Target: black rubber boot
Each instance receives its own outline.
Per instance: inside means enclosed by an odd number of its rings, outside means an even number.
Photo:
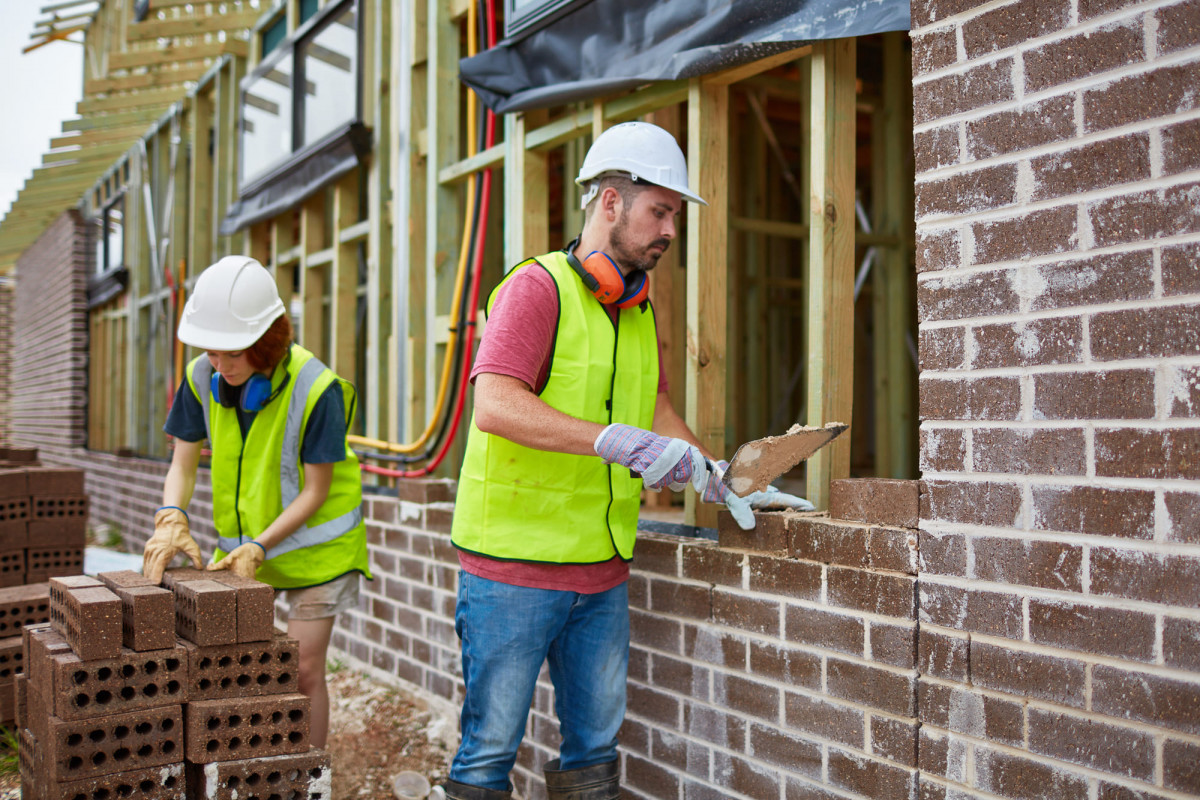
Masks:
[[[510,800],[512,793],[511,789],[504,791],[491,789],[462,783],[448,779],[442,786],[446,800]]]
[[[619,784],[619,761],[615,759],[607,763],[569,770],[558,770],[559,759],[554,759],[546,764],[543,769],[550,800],[619,800],[621,795]]]

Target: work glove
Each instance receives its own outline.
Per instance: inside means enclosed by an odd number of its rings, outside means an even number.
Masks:
[[[707,460],[708,478],[704,489],[700,492],[701,498],[704,502],[725,504],[739,527],[743,530],[752,530],[756,525],[752,507],[747,498],[738,497],[723,481],[724,473],[728,466],[728,462]]]
[[[594,443],[594,451],[607,463],[617,463],[640,475],[646,488],[656,491],[666,488],[681,490],[690,482],[701,493],[704,489],[708,472],[704,457],[698,448],[681,439],[666,437],[626,424],[615,423],[604,428]]]
[[[761,511],[780,510],[813,511],[816,507],[804,498],[781,491],[773,485],[769,485],[765,490],[755,491],[745,495],[743,499],[747,501],[752,509]],[[722,477],[729,467],[729,462],[722,460],[714,463]]]
[[[228,570],[244,578],[254,579],[258,568],[266,558],[266,551],[264,546],[254,541],[250,541],[235,548],[226,557],[215,563],[208,565],[207,570],[211,571]]]
[[[190,534],[187,514],[182,509],[171,506],[159,508],[155,515],[155,531],[144,547],[143,565],[142,570],[144,576],[155,584],[160,583],[165,569],[179,552],[183,552],[192,562],[194,568],[199,569],[202,565],[200,549]]]

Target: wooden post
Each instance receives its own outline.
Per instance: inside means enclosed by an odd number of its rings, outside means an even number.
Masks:
[[[285,264],[282,257],[296,245],[296,233],[295,226],[297,215],[296,211],[290,211],[271,219],[270,224],[270,258],[274,269],[277,288],[281,299],[288,313],[292,313],[292,301],[294,292],[296,263],[290,260]]]
[[[814,46],[811,77],[810,214],[808,308],[809,349],[808,354],[807,414],[810,427],[836,421],[851,424],[853,375],[854,205],[856,42],[851,38],[820,42]],[[844,436],[808,459],[807,497],[820,510],[828,507],[829,480],[849,475],[850,437]]]
[[[687,329],[688,365],[686,379],[686,421],[705,446],[718,458],[725,458],[726,335],[728,262],[727,258],[729,123],[729,90],[727,85],[711,85],[694,78],[689,84],[687,153],[690,187],[709,203],[707,207],[687,202]],[[705,527],[716,527],[716,506],[698,504],[695,492],[688,492],[685,497],[685,522]]]
[[[527,112],[516,115],[507,115],[505,119],[508,150],[504,171],[505,187],[505,219],[510,221],[505,248],[505,270],[530,257],[549,251],[549,212],[548,157],[545,151],[526,149],[526,132],[545,121],[545,112]]]
[[[300,290],[303,306],[299,334],[300,344],[328,363],[329,355],[325,350],[325,271],[326,265],[309,265],[309,257],[315,252],[323,248],[325,239],[325,194],[322,190],[309,198],[301,207],[301,253],[299,267],[301,271]]]
[[[188,210],[192,217],[187,252],[188,270],[189,276],[195,276],[213,261],[213,238],[215,227],[213,223],[212,204],[213,195],[211,179],[213,168],[213,161],[209,148],[210,131],[213,121],[213,102],[211,89],[195,94],[190,105],[190,169]]]
[[[377,144],[375,153],[368,166],[367,183],[367,217],[372,228],[367,241],[367,297],[366,324],[368,335],[365,344],[365,385],[357,387],[361,400],[359,417],[365,434],[373,438],[384,437],[390,409],[395,407],[390,380],[397,363],[388,355],[393,333],[393,215],[388,199],[405,187],[392,181],[393,163],[398,151],[393,131],[395,117],[389,106],[399,104],[398,93],[389,93],[385,98],[382,93],[368,92],[370,100],[364,99],[364,118],[371,119]],[[376,0],[362,18],[366,27],[364,62],[364,85],[377,87],[389,84],[391,75],[396,74],[399,80],[410,80],[406,69],[403,75],[392,72],[396,62],[392,58],[393,36],[392,13],[393,3]]]
[[[358,297],[358,242],[344,243],[340,242],[340,233],[359,221],[359,173],[355,170],[338,182],[333,191],[333,221],[334,231],[333,260],[330,270],[332,279],[330,289],[330,349],[328,366],[337,374],[353,382],[356,374],[356,334],[355,327]]]

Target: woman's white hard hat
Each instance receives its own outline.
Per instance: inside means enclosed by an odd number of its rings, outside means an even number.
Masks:
[[[225,352],[243,350],[253,345],[285,310],[272,275],[256,260],[249,256],[226,256],[201,273],[183,311],[177,333],[179,340],[188,345],[205,350]]]
[[[635,121],[618,124],[606,130],[597,137],[588,151],[575,182],[584,188],[582,206],[586,207],[599,188],[590,182],[608,173],[629,174],[633,180],[651,183],[677,192],[686,200],[704,205],[708,205],[700,196],[689,189],[685,157],[674,137],[661,127],[648,123]]]

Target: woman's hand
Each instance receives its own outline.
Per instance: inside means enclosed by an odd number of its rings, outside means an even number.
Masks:
[[[230,552],[227,556],[217,563],[208,565],[207,570],[211,571],[228,570],[244,578],[254,579],[258,568],[266,558],[266,551],[262,544],[252,541],[241,545]]]

